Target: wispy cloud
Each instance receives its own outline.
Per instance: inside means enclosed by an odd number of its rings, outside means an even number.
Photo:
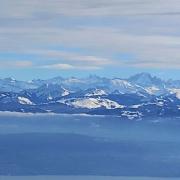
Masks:
[[[61,61],[68,62],[72,64],[88,65],[89,64],[96,66],[104,66],[108,65],[113,64],[113,61],[110,59],[97,56],[89,55],[84,55],[76,53],[64,51],[56,50],[47,50],[41,49],[43,50],[33,50],[29,51],[29,50],[25,53],[28,53],[32,55],[37,55],[43,58],[43,59],[47,59],[53,61]]]
[[[24,61],[9,61],[1,62],[0,64],[0,68],[29,68],[33,66],[31,65],[33,65],[31,61],[27,61],[23,60]]]
[[[179,19],[180,11],[180,0],[174,0],[106,0],[97,1],[93,0],[63,0],[59,1],[55,0],[5,0],[0,0],[0,52],[25,54],[26,56],[33,55],[39,57],[39,61],[32,59],[32,62],[23,61],[18,65],[17,61],[7,62],[8,59],[0,60],[0,67],[7,67],[14,62],[15,67],[41,67],[51,69],[77,70],[84,69],[92,69],[96,70],[104,68],[107,70],[109,66],[119,67],[162,68],[180,69],[180,55],[179,51],[180,43],[180,31],[179,33],[180,23]],[[81,50],[77,52],[73,52],[66,50],[61,51],[57,50],[59,46],[76,48]],[[115,54],[125,54],[131,55],[132,59],[124,59],[121,56],[114,58]],[[84,54],[83,50],[87,51]]]
[[[51,17],[53,18],[59,16],[57,15],[70,16],[114,16],[131,15],[133,16],[137,14],[139,15],[146,14],[154,14],[175,13],[180,12],[178,5],[179,5],[179,0],[165,0],[161,1],[153,0],[110,0],[112,1],[106,0],[97,1],[95,0],[63,0],[59,1],[55,0],[37,0],[39,1],[31,0],[33,1],[25,0],[17,0],[11,1],[9,0],[5,1],[1,0],[1,11],[0,15],[3,17],[24,18],[32,17],[35,18],[39,17],[44,18]]]
[[[71,65],[69,64],[51,64],[49,65],[44,65],[39,67],[39,68],[50,69],[54,69],[67,70],[75,68]]]
[[[79,70],[97,70],[101,68],[97,66],[79,66],[73,65],[75,66],[68,64],[51,64],[49,65],[45,65],[37,67],[37,68],[48,69],[64,70],[74,70],[72,69]]]
[[[110,65],[111,66],[113,66],[114,61],[110,59],[97,56],[89,55],[85,55],[72,52],[65,51],[59,50],[41,49],[37,50],[36,49],[32,50],[29,50],[25,51],[22,53],[20,54],[27,55],[27,54],[33,57],[36,57],[36,63],[34,63],[34,67],[36,68],[55,69],[60,69],[67,70],[72,69],[77,70],[75,69],[84,70],[96,70],[101,69]],[[42,60],[37,61],[39,57]]]

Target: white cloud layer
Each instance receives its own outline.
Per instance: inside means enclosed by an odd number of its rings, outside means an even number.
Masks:
[[[0,68],[29,68],[33,66],[31,65],[33,65],[31,61],[27,61],[23,60],[24,61],[2,61],[0,64]]]
[[[101,68],[97,66],[86,66],[80,65],[82,66],[74,65],[75,66],[68,64],[52,64],[48,65],[40,66],[38,68],[48,69],[63,70],[74,70],[72,69],[79,70],[97,70]]]
[[[26,0],[1,0],[1,11],[0,15],[3,17],[24,18],[32,17],[36,17],[36,15],[44,15],[45,17],[49,16],[53,16],[54,14],[66,16],[112,16],[133,15],[160,15],[158,14],[172,15],[180,13],[178,5],[179,5],[179,0],[110,0],[112,1],[106,0],[76,0],[30,0],[32,1]]]
[[[66,70],[75,69],[92,69],[96,70],[110,66],[118,67],[163,68],[180,69],[180,34],[179,30],[180,26],[180,0],[100,0],[98,1],[92,0],[9,0],[0,0],[0,53],[13,53],[38,56],[42,60],[21,61],[9,60],[1,58],[0,63],[1,68],[13,63],[17,67],[37,67],[53,69],[62,69]],[[56,47],[64,47],[82,49],[77,52],[65,50],[60,50]],[[126,57],[120,55],[127,54]]]

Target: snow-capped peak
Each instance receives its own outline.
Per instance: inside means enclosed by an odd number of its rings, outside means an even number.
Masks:
[[[140,73],[138,74],[137,74],[133,76],[131,76],[128,80],[133,83],[140,85],[144,87],[148,87],[157,85],[158,86],[162,86],[164,85],[162,80],[156,77],[157,76],[152,77],[154,76],[150,76],[152,75],[148,73]]]

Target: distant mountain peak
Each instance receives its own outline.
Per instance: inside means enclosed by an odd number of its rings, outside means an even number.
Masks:
[[[143,73],[139,73],[135,75],[130,77],[128,80],[131,82],[135,83],[139,85],[146,86],[154,86],[156,85],[161,86],[161,85],[163,82],[161,79],[156,77],[157,76],[152,76],[151,74],[144,72]]]
[[[150,73],[144,72],[136,74],[132,76],[131,75],[129,79],[138,79],[143,78],[148,79],[152,79],[153,77]]]
[[[16,79],[12,77],[7,77],[9,78],[4,78],[5,81],[14,82],[16,81]]]

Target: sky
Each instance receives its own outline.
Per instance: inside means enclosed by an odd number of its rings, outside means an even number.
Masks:
[[[30,79],[41,78],[46,79],[55,76],[63,76],[67,77],[72,76],[83,77],[92,74],[108,77],[127,77],[134,74],[142,72],[147,72],[165,79],[180,79],[180,0],[0,0],[0,77],[13,77],[19,79]]]

